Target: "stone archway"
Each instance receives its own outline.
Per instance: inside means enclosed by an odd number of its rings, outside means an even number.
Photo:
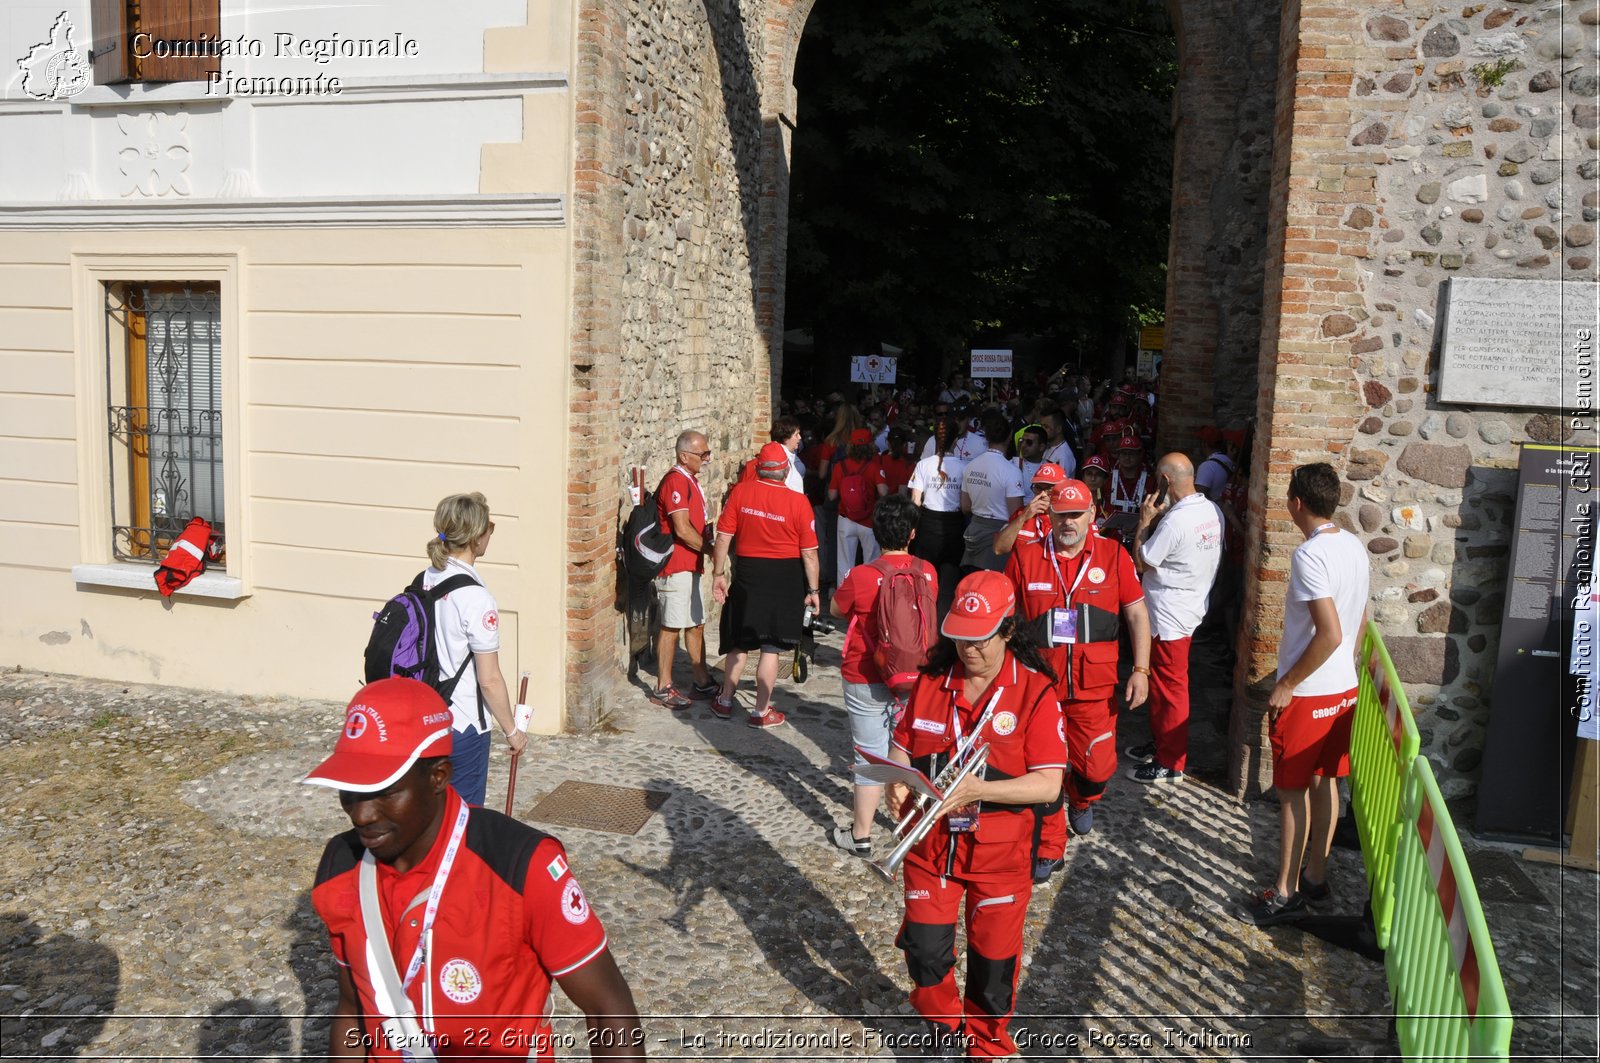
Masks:
[[[1276,661],[1289,556],[1299,539],[1283,507],[1288,475],[1298,463],[1329,460],[1346,481],[1337,520],[1363,539],[1374,558],[1374,604],[1416,706],[1441,705],[1424,742],[1455,794],[1468,791],[1484,732],[1518,444],[1594,435],[1547,413],[1443,408],[1433,393],[1439,358],[1435,324],[1445,280],[1456,275],[1595,282],[1594,226],[1578,212],[1600,210],[1596,79],[1570,61],[1597,46],[1593,7],[1550,0],[1422,12],[1390,0],[1331,0],[1312,9],[1239,0],[1171,0],[1182,63],[1176,107],[1164,429],[1167,446],[1187,444],[1196,424],[1255,413],[1245,599],[1233,709],[1231,783],[1243,795],[1267,786],[1265,703]],[[651,434],[692,419],[718,425],[724,454],[761,439],[780,362],[794,58],[815,0],[579,0],[572,397],[568,555],[569,711],[574,722],[621,672],[625,645],[613,610],[610,560],[626,468],[649,457]],[[733,464],[725,457],[712,476],[717,488]]]

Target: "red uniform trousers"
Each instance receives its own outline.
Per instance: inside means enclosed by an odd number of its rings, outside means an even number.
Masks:
[[[1105,699],[1092,701],[1062,700],[1070,769],[1065,778],[1064,793],[1065,803],[1079,808],[1099,800],[1117,768],[1115,694],[1114,689]],[[1041,816],[1037,832],[1036,856],[1045,859],[1060,859],[1064,855],[1068,837],[1065,804]]]
[[[1192,636],[1172,640],[1152,639],[1149,682],[1149,710],[1156,764],[1180,772],[1186,770],[1190,709],[1189,684],[1189,656],[1192,640]]]
[[[906,915],[895,944],[905,952],[908,971],[914,983],[909,1000],[922,1017],[952,1031],[964,1026],[970,1058],[1000,1058],[1019,1051],[1007,1030],[1015,1005],[1015,991],[1020,968],[1024,922],[1032,887],[1029,862],[1019,857],[1014,874],[967,879],[939,876],[945,862],[936,867],[914,851],[903,863]],[[958,989],[954,972],[956,925],[964,899],[967,946],[967,986],[964,994]],[[959,845],[972,844],[964,835]]]

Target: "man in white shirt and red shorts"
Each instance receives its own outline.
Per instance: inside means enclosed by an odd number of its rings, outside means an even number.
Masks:
[[[1277,876],[1273,886],[1252,897],[1246,916],[1262,927],[1304,918],[1307,904],[1328,897],[1327,860],[1339,807],[1337,779],[1348,775],[1350,734],[1357,694],[1355,651],[1363,624],[1370,583],[1370,561],[1359,536],[1343,530],[1331,519],[1339,500],[1339,477],[1329,464],[1302,465],[1292,472],[1288,492],[1288,513],[1306,539],[1292,555],[1279,651],[1278,678],[1269,699],[1274,785],[1279,799],[1281,833]]]

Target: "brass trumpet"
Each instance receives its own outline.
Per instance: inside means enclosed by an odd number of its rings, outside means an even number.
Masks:
[[[959,777],[963,763],[977,743],[994,710],[995,698],[989,704],[971,732],[958,743],[949,762],[939,776],[933,780],[933,786],[941,795],[949,791],[955,779]],[[893,830],[893,836],[899,838],[910,826],[918,814],[924,812],[933,799],[925,793],[918,793],[913,805],[905,811]]]
[[[897,835],[904,829],[918,810],[922,810],[922,816],[904,835],[891,853],[881,861],[872,862],[871,866],[887,881],[893,880],[906,856],[950,810],[947,796],[934,803],[924,795],[919,798],[917,806],[906,813],[896,828]],[[990,749],[987,742],[972,750],[970,740],[962,744],[971,754],[963,759],[954,759],[937,780],[936,785],[941,794],[947,795],[953,792],[962,780],[970,776],[981,774],[986,767]],[[972,737],[976,738],[980,731],[975,731]]]

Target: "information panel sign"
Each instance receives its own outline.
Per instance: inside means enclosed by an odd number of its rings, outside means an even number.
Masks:
[[[1570,671],[1578,606],[1587,607],[1594,578],[1597,499],[1594,476],[1599,448],[1525,445],[1521,450],[1519,484],[1491,705],[1485,740],[1476,828],[1485,837],[1560,841],[1564,827],[1564,809],[1575,741],[1585,714],[1593,713],[1593,698]]]

